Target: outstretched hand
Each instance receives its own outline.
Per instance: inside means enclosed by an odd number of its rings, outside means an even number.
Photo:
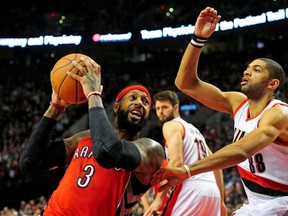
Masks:
[[[101,93],[103,88],[101,84],[101,66],[98,64],[92,59],[88,57],[87,58],[83,57],[82,56],[81,60],[84,64],[84,66],[82,66],[75,61],[72,61],[73,65],[79,69],[82,72],[83,76],[77,75],[70,72],[67,72],[68,76],[72,77],[72,78],[77,80],[81,83],[85,96],[87,97],[90,92],[96,91]]]
[[[188,177],[186,172],[185,168],[181,167],[164,167],[166,168],[161,168],[152,175],[152,180],[151,178],[150,183],[153,187],[154,186],[160,183],[161,185],[159,188],[159,192],[170,189],[172,187],[177,185],[181,183]]]
[[[214,10],[216,9],[210,7],[206,7],[205,9],[201,11],[196,21],[195,26],[195,32],[194,30],[195,35],[205,38],[209,38],[211,36],[215,29],[217,24],[221,18],[221,15],[218,15],[217,10]]]

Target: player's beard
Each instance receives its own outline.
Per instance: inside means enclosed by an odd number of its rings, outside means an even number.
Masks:
[[[167,116],[167,118],[160,120],[160,121],[162,125],[166,122],[173,120],[175,118],[173,112],[171,112],[170,115]]]
[[[142,119],[138,122],[136,122],[136,123],[128,119],[128,111],[126,111],[126,112],[120,109],[118,109],[117,116],[118,129],[121,130],[127,130],[132,133],[136,133],[135,134],[139,132],[143,129],[147,122],[147,119],[143,117],[140,118]]]
[[[253,84],[251,84],[244,86],[241,87],[241,92],[245,94],[249,99],[256,100],[262,97],[264,89],[266,89],[268,84],[267,84],[266,80],[263,80],[262,82],[251,85]]]

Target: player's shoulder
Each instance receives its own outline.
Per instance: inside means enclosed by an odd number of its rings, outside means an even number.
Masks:
[[[134,144],[141,145],[149,147],[158,147],[160,145],[161,147],[161,144],[154,140],[150,138],[146,137],[142,137],[137,139],[133,142],[136,143]]]
[[[274,125],[277,127],[283,128],[288,128],[288,108],[287,104],[286,104],[280,103],[282,104],[276,104],[273,106],[265,110],[265,111],[261,117],[260,124],[261,125],[266,125],[266,124],[270,125]]]
[[[162,163],[165,158],[165,155],[163,146],[158,142],[150,138],[144,137],[136,139],[134,142],[138,148],[141,154],[141,163],[138,168],[143,172],[150,175],[156,171],[155,169],[156,169],[160,168]]]
[[[288,104],[285,102],[281,100],[277,99],[272,99],[274,100],[270,100],[267,105],[265,109],[267,110],[271,110],[273,111],[278,110],[282,110],[284,111],[288,109]]]
[[[273,116],[281,116],[281,118],[288,118],[288,104],[284,103],[278,103],[276,104],[265,111],[266,116],[269,115],[270,117]]]
[[[139,138],[136,140],[134,142],[139,149],[141,151],[146,154],[154,155],[158,157],[164,157],[164,150],[162,145],[158,142],[150,138],[144,137],[140,138]]]
[[[232,107],[233,111],[234,112],[243,102],[247,100],[247,96],[241,92],[234,91],[230,91],[228,92],[224,92],[226,99],[228,100]]]
[[[182,129],[182,127],[183,127],[185,123],[188,123],[185,120],[179,117],[173,119],[169,121],[168,121],[163,124],[163,129],[166,130],[172,130],[177,128]]]

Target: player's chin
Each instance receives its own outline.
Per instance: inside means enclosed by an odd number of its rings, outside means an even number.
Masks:
[[[142,116],[139,116],[131,114],[130,113],[129,117],[132,122],[134,122],[138,123],[142,120]]]
[[[142,116],[140,117],[131,115],[131,116],[128,117],[130,124],[131,125],[136,127],[134,129],[138,128],[137,129],[141,128],[141,129],[145,126],[147,122],[147,118],[146,118]]]
[[[142,122],[141,119],[139,119],[131,118],[130,121],[131,124],[136,126],[137,125],[141,123]]]

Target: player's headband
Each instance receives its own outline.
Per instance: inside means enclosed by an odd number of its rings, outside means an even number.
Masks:
[[[130,86],[129,86],[120,91],[116,98],[116,102],[118,102],[129,92],[133,90],[139,90],[146,93],[148,96],[150,108],[152,104],[152,100],[149,92],[144,86],[140,85],[132,85]]]

